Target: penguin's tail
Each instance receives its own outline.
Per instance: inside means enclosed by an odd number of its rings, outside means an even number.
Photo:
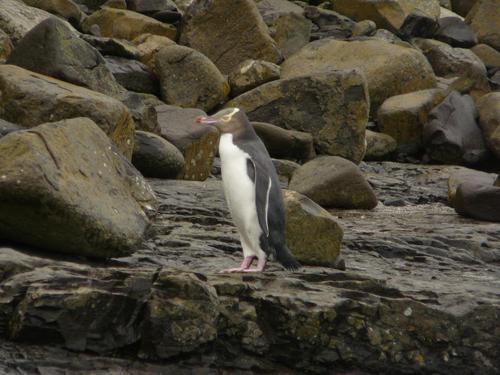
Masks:
[[[293,270],[298,270],[301,266],[301,265],[294,257],[291,253],[287,246],[284,244],[281,246],[276,248],[276,257],[279,262],[288,270],[295,271]]]

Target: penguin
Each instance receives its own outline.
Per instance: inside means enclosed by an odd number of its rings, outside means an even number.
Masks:
[[[240,266],[235,268],[226,269],[220,272],[226,273],[241,272],[263,272],[268,258],[271,253],[286,269],[293,270],[299,269],[300,265],[293,256],[285,243],[285,214],[282,193],[277,173],[265,146],[256,133],[244,112],[237,108],[226,108],[211,116],[200,116],[195,119],[197,123],[214,125],[220,131],[219,152],[221,163],[221,170],[224,192],[232,218],[239,232],[244,258]],[[257,258],[257,266],[251,269],[251,265]]]

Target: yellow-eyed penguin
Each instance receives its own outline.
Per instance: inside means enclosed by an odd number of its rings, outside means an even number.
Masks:
[[[223,184],[225,195],[232,217],[238,229],[243,250],[244,259],[240,267],[227,269],[221,272],[261,272],[265,268],[267,256],[271,253],[287,269],[297,269],[300,265],[290,252],[285,243],[284,205],[278,177],[275,168],[265,147],[253,128],[244,112],[236,108],[229,108],[220,111],[211,117],[199,117],[195,120],[199,123],[216,125],[221,134],[219,146]],[[256,257],[258,261],[256,268],[249,268]]]

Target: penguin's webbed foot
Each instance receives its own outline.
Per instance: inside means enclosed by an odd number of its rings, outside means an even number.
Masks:
[[[225,269],[219,272],[220,273],[233,273],[246,272],[246,270],[248,270],[252,263],[255,257],[256,256],[246,256],[248,257],[244,257],[244,259],[240,266],[240,267]]]

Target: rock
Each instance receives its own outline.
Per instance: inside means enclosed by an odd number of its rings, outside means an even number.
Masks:
[[[259,13],[253,0],[214,0],[202,1],[196,0],[188,9],[183,17],[180,43],[195,49],[208,57],[219,69],[224,74],[228,74],[236,68],[239,64],[248,59],[263,60],[278,64],[282,58],[279,50],[270,35],[267,27]]]
[[[287,0],[262,0],[257,3],[258,9],[269,29],[271,37],[275,40],[279,49],[285,58],[293,54],[309,42],[311,34],[312,22],[303,16],[304,11],[301,7]]]
[[[402,95],[395,96],[388,99],[383,103],[378,112],[378,126],[381,132],[389,135],[396,140],[399,153],[406,154],[415,154],[419,152],[422,147],[423,128],[427,121],[430,110],[440,103],[445,97],[444,91],[440,89],[432,89],[418,91]]]
[[[473,99],[467,95],[461,96],[458,92],[454,91],[447,96],[444,101],[435,107],[428,115],[429,122],[424,126],[423,133],[423,138],[426,150],[426,156],[431,160],[445,164],[459,164],[472,165],[477,163],[486,158],[487,154],[486,146],[480,129],[477,124],[475,119],[477,115]]]
[[[308,197],[318,204],[324,207],[347,208],[372,209],[377,206],[377,199],[374,192],[357,166],[348,160],[335,156],[323,156],[314,159],[306,163],[297,170],[293,175],[289,185],[289,189],[296,191]]]
[[[452,5],[451,9],[455,12],[464,17],[468,16],[467,15],[474,5],[474,4],[478,2],[478,0],[451,0],[451,5]]]
[[[0,8],[0,30],[3,30],[10,38],[13,44],[16,45],[18,41],[22,39],[32,28],[45,19],[52,17],[52,15],[46,11],[25,5],[23,2],[15,0],[2,0],[2,5]]]
[[[479,114],[479,123],[489,149],[498,158],[500,158],[500,91],[483,96],[477,103],[477,107]]]
[[[454,201],[454,207],[457,213],[480,220],[500,222],[500,212],[497,207],[500,207],[500,187],[492,185],[486,185],[473,181],[475,182],[467,182],[463,183],[458,187]]]
[[[115,99],[93,91],[45,76],[11,65],[0,65],[0,91],[2,95],[0,99],[0,118],[10,121],[29,128],[45,122],[85,116],[93,120],[111,139],[125,156],[131,157],[133,145],[133,136],[134,126],[129,112],[125,106]]]
[[[192,108],[199,108],[205,111],[209,111],[216,106],[225,102],[230,90],[225,78],[211,61],[202,54],[190,48],[176,45],[164,47],[158,52],[155,61],[155,71],[160,80],[161,97],[166,103],[178,106]]]
[[[174,2],[170,0],[127,0],[128,9],[136,12],[148,15],[153,15],[156,13],[167,10],[178,10]]]
[[[290,190],[285,190],[283,194],[285,209],[286,233],[286,241],[287,245],[297,260],[304,265],[327,266],[334,266],[339,255],[343,236],[343,230],[330,213],[305,196]]]
[[[78,4],[83,11],[89,14],[101,8],[108,0],[73,0],[74,2]]]
[[[448,187],[448,201],[453,208],[455,204],[455,198],[457,189],[462,183],[469,182],[478,183],[481,185],[487,185],[491,186],[495,180],[495,175],[493,174],[475,170],[466,168],[464,168],[453,172],[450,176],[447,183]]]
[[[4,63],[6,59],[10,56],[12,49],[12,43],[9,36],[3,31],[0,28],[0,63]]]
[[[339,155],[358,163],[362,160],[365,149],[365,143],[364,139],[365,127],[368,117],[369,104],[365,80],[361,74],[355,70],[345,71],[332,71],[301,76],[269,82],[243,94],[226,103],[225,107],[237,107],[246,112],[251,121],[267,122],[288,129],[311,133],[314,138],[317,151],[321,153]]]
[[[127,8],[127,4],[126,0],[107,0],[103,5],[103,6],[113,8],[126,10]]]
[[[379,40],[393,44],[405,47],[409,46],[401,39],[395,34],[387,30],[383,29],[377,29],[375,33],[373,35],[371,39],[375,39]]]
[[[86,18],[82,25],[83,31],[89,34],[92,27],[98,27],[100,32],[100,36],[131,40],[141,35],[146,33],[163,36],[167,37],[174,40],[176,36],[176,28],[171,25],[162,23],[154,19],[132,11],[104,7]]]
[[[398,34],[402,37],[406,39],[413,37],[418,37],[431,38],[435,34],[439,27],[439,25],[436,19],[422,12],[417,9],[409,14],[405,19],[399,30]]]
[[[499,51],[500,51],[500,8],[497,0],[479,0],[474,6],[467,15],[465,22],[469,24],[477,37],[479,42],[482,43],[487,44]]]
[[[397,150],[397,144],[396,140],[392,137],[390,135],[372,131],[367,129],[366,132],[366,139],[367,145],[364,160],[368,161],[373,160],[382,160],[386,159]]]
[[[300,166],[300,164],[289,160],[277,159],[272,159],[274,165],[279,178],[287,187],[292,176],[293,174]]]
[[[177,44],[174,41],[166,37],[150,34],[142,34],[142,35],[134,39],[133,42],[136,46],[138,50],[139,54],[139,58],[141,62],[148,66],[153,70],[155,66],[155,58],[157,53],[164,47],[175,45]]]
[[[450,17],[454,17],[464,21],[464,17],[463,17],[456,13],[446,8],[442,7],[441,8],[439,19],[444,18]]]
[[[153,14],[152,17],[161,22],[167,23],[171,23],[173,24],[181,21],[182,19],[182,14],[177,10],[164,10]]]
[[[24,128],[16,124],[0,119],[0,138],[6,135],[16,131],[24,129]]]
[[[72,24],[76,26],[80,24],[84,17],[84,13],[80,9],[72,0],[22,0],[25,4],[36,8],[41,9],[61,17],[67,20]]]
[[[470,49],[475,54],[480,58],[487,68],[500,68],[500,52],[489,46],[485,44],[479,44]]]
[[[136,131],[135,135],[134,150],[132,158],[133,165],[146,177],[161,178],[175,178],[184,167],[184,158],[181,152],[173,145],[161,137],[152,133],[141,131]]]
[[[376,31],[376,23],[370,20],[362,20],[364,21],[357,22],[354,26],[352,30],[352,35],[353,37],[362,36],[369,36],[373,35]]]
[[[392,96],[435,87],[436,83],[435,77],[429,64],[421,53],[413,49],[391,44],[380,40],[372,39],[348,42],[329,39],[312,42],[282,64],[281,77],[288,78],[320,71],[327,69],[348,69],[357,68],[363,72],[367,80],[371,104],[371,112],[375,113],[384,100]]]
[[[443,77],[459,77],[461,81],[454,84],[463,88],[456,91],[468,91],[473,90],[482,94],[489,92],[489,87],[486,74],[486,69],[482,61],[470,50],[461,48],[454,48],[444,43],[439,43],[433,42],[432,47],[423,51],[426,57],[430,63],[436,75]]]
[[[261,60],[246,60],[237,66],[234,71],[232,71],[228,78],[229,84],[231,88],[231,95],[236,96],[241,94],[263,84],[280,78],[280,67],[275,64]]]
[[[499,175],[496,180],[494,184],[495,186],[499,186],[500,188],[500,175]]]
[[[121,57],[113,57],[109,56],[105,58],[107,68],[108,68],[115,78],[117,82],[128,90],[143,93],[148,93],[158,95],[159,93],[159,80],[150,68],[141,62],[135,60],[131,60]]]
[[[98,51],[86,42],[78,37],[59,19],[52,17],[41,22],[28,33],[17,45],[8,59],[8,63],[19,66],[25,69],[81,86],[114,97],[118,97],[125,91],[117,82],[107,67],[104,59]]]
[[[129,110],[135,125],[135,130],[141,130],[159,134],[160,132],[160,128],[158,123],[156,111],[154,107],[165,104],[155,96],[150,94],[139,93],[127,91],[120,100]]]
[[[441,41],[446,43],[454,47],[467,48],[473,47],[478,42],[471,28],[464,21],[454,17],[448,17],[446,18],[440,18],[438,22],[439,22],[439,28],[435,34],[434,33],[434,38]]]
[[[44,124],[29,130],[16,132],[0,139],[0,155],[10,155],[0,159],[0,188],[2,199],[0,206],[0,237],[52,251],[102,258],[129,255],[139,246],[149,222],[146,212],[154,210],[155,196],[148,184],[123,156],[116,152],[110,141],[94,122],[86,118],[76,118],[53,123]]]
[[[313,6],[306,6],[304,9],[304,15],[313,22],[313,31],[311,36],[313,40],[321,39],[331,37],[341,39],[352,36],[355,23],[354,21],[347,17],[334,11]]]
[[[186,109],[168,105],[156,106],[157,120],[161,130],[161,136],[178,148],[183,154],[185,161],[184,169],[178,175],[179,179],[203,181],[208,177],[210,173],[219,136],[218,132],[213,126],[203,126],[195,122],[197,116],[205,116],[206,113],[198,109]]]
[[[413,11],[418,10],[426,14],[432,18],[438,18],[440,11],[440,3],[436,0],[342,0],[335,0],[332,9],[356,21],[361,21],[367,19],[374,21],[379,28],[383,28],[391,30],[398,30],[401,26],[408,15]]]
[[[261,139],[265,145],[271,157],[281,159],[288,159],[304,161],[314,158],[316,156],[314,148],[313,139],[312,135],[308,133],[290,130],[286,130],[277,126],[270,124],[258,122],[253,122],[252,124],[257,134]]]
[[[99,51],[102,55],[113,56],[136,60],[140,59],[141,55],[139,51],[132,42],[126,40],[120,39],[100,37],[95,36],[87,34],[81,34],[80,37]]]

